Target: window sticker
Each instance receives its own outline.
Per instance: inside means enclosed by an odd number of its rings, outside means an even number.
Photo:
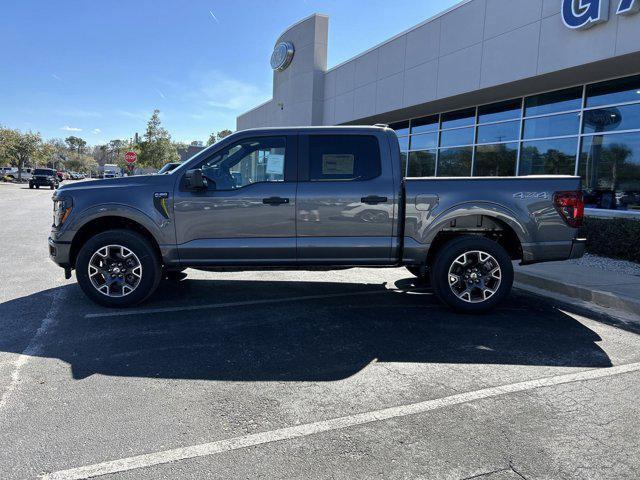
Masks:
[[[355,158],[353,154],[322,154],[322,175],[354,175],[354,163]]]
[[[284,170],[284,158],[285,158],[284,154],[276,154],[270,153],[267,157],[267,161],[266,174],[283,174]]]

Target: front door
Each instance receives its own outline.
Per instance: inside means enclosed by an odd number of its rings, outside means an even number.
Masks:
[[[351,134],[309,134],[300,136],[300,165],[297,204],[298,259],[300,263],[346,265],[386,265],[392,263],[392,247],[395,236],[397,201],[392,170],[388,150],[381,149],[378,136]]]
[[[181,261],[193,265],[230,265],[293,264],[296,259],[295,215],[296,201],[296,187],[295,178],[297,140],[295,135],[252,136],[239,140],[217,151],[196,165],[190,165],[191,169],[200,168],[207,183],[207,189],[199,191],[188,191],[182,179],[176,189],[174,207],[178,248]]]

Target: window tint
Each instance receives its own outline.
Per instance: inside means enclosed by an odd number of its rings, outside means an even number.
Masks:
[[[469,108],[471,109],[466,109],[442,114],[442,129],[454,128],[459,127],[467,126],[475,124],[475,116],[476,108]]]
[[[524,138],[529,139],[541,138],[559,136],[575,135],[579,133],[579,129],[580,117],[578,113],[571,113],[554,116],[548,116],[525,120],[524,133]]]
[[[438,144],[438,133],[431,133],[427,134],[411,135],[411,150],[421,150],[437,148]]]
[[[478,123],[487,123],[508,120],[517,119],[521,117],[522,100],[520,97],[519,99],[511,100],[504,102],[481,106],[478,109]]]
[[[214,184],[210,187],[220,190],[231,190],[241,188],[258,182],[284,182],[284,174],[286,142],[285,137],[264,137],[244,140],[227,148],[208,159],[201,166],[204,176]]]
[[[519,175],[529,175],[552,174],[573,175],[575,171],[575,162],[578,142],[578,138],[571,138],[557,139],[528,142],[523,142],[522,146]]]
[[[411,133],[420,133],[437,132],[439,125],[439,115],[432,115],[434,116],[424,117],[412,120],[411,125]]]
[[[474,126],[469,128],[457,129],[454,130],[444,131],[441,134],[441,146],[444,147],[466,145],[470,145],[474,143],[474,138],[475,130]]]
[[[520,121],[512,121],[514,122],[509,122],[480,126],[478,128],[478,136],[477,143],[481,144],[486,143],[496,143],[515,140],[519,140],[519,135]]]
[[[631,105],[592,110],[588,110],[584,112],[584,116],[583,133],[598,133],[602,132],[640,129],[640,104],[635,105]]]
[[[583,90],[582,86],[569,89],[562,90],[529,97],[525,99],[525,112],[526,116],[540,115],[565,111],[581,109]]]
[[[409,155],[408,177],[429,177],[435,175],[436,155],[436,150],[431,151],[421,151],[411,152]]]
[[[438,168],[438,177],[457,176],[470,176],[471,172],[471,164],[473,152],[473,147],[464,147],[460,148],[441,149],[439,153]]]
[[[54,170],[50,169],[35,169],[34,174],[34,175],[41,176],[51,176],[55,175],[56,172]]]
[[[614,80],[591,85],[587,85],[587,107],[592,107],[622,103],[640,101],[640,75],[637,76]]]
[[[476,147],[476,154],[474,164],[474,176],[514,176],[516,173],[516,165],[518,150],[518,143],[510,143],[508,144],[486,145]]]
[[[601,208],[630,208],[637,209],[640,205],[640,133],[630,133],[628,134],[600,135],[584,137],[581,151],[579,169],[584,185],[589,191],[585,198],[585,202],[589,205]]]
[[[379,147],[377,139],[372,136],[342,135],[309,135],[308,140],[309,175],[310,181],[353,180],[368,180],[379,176],[381,172],[381,164]]]

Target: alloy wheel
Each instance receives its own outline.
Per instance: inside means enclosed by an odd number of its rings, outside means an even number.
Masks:
[[[448,279],[449,286],[452,292],[460,299],[468,303],[480,303],[485,301],[492,297],[498,290],[502,281],[502,274],[500,266],[497,260],[491,255],[482,251],[475,250],[466,252],[455,259],[449,268]]]
[[[92,256],[88,265],[88,270],[89,278],[93,287],[101,293],[109,297],[123,297],[133,292],[140,284],[142,277],[142,266],[140,260],[134,252],[124,246],[118,245],[107,245],[97,250]]]

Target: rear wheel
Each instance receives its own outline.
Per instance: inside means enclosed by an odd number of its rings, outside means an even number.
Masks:
[[[431,279],[435,293],[443,302],[455,310],[466,313],[481,313],[493,309],[507,297],[511,290],[513,282],[513,266],[510,257],[504,248],[495,242],[484,237],[469,235],[453,239],[443,247],[436,256],[431,273]]]
[[[159,258],[149,241],[137,233],[127,230],[111,230],[99,234],[88,240],[79,251],[76,263],[76,274],[77,280],[84,293],[94,302],[107,307],[127,307],[143,302],[156,290],[161,279],[162,270]]]

